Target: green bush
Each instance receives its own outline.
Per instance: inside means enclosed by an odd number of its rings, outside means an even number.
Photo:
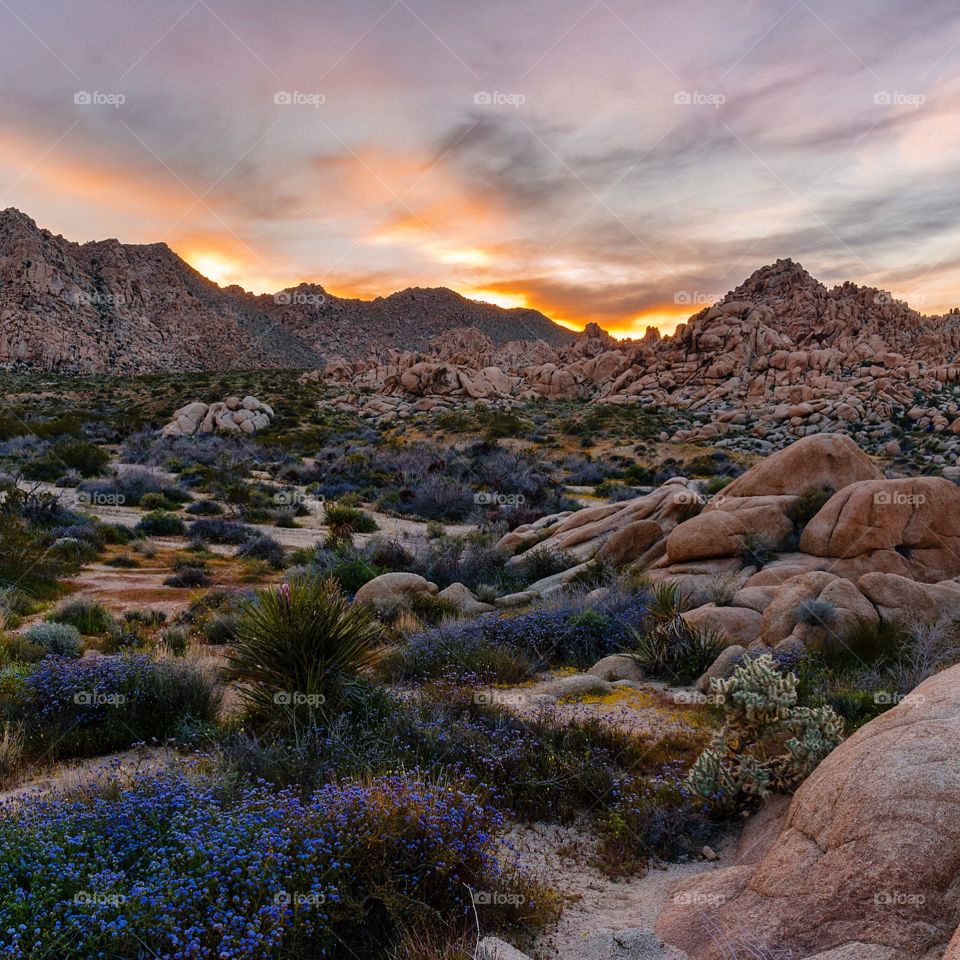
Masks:
[[[65,600],[54,611],[47,615],[46,620],[55,623],[71,625],[84,635],[93,635],[106,632],[112,624],[113,619],[109,611],[101,604],[87,597],[76,597]]]
[[[0,634],[0,667],[15,663],[36,663],[48,656],[48,651],[43,647],[27,640],[20,634],[13,633],[9,634]]]
[[[371,533],[377,531],[379,527],[375,520],[368,514],[358,508],[337,503],[327,503],[324,508],[324,523],[328,530],[330,539],[335,542],[342,542],[349,539],[354,533]]]
[[[23,639],[27,642],[43,648],[48,654],[69,657],[79,657],[83,649],[80,632],[76,627],[65,623],[55,623],[47,622],[32,625],[23,632]]]
[[[53,481],[67,470],[73,470],[85,477],[97,476],[103,473],[110,461],[109,452],[85,440],[60,440],[53,444],[48,452],[25,466],[24,475],[29,479],[47,481]]]
[[[161,510],[155,510],[146,514],[136,525],[135,530],[140,536],[184,536],[186,527],[183,520],[174,514]]]
[[[649,674],[675,684],[686,685],[695,682],[714,662],[726,645],[725,639],[716,631],[697,628],[685,622],[679,613],[667,616],[651,616],[645,626],[634,633],[633,655]]]
[[[350,605],[333,580],[298,579],[275,590],[261,590],[240,605],[236,638],[229,649],[227,677],[239,685],[240,696],[263,718],[287,719],[305,713],[325,718],[357,699],[366,684],[365,674],[382,658],[383,630],[367,609]]]

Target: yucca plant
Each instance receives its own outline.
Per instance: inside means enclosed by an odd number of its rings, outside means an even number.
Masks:
[[[334,580],[297,578],[277,589],[262,590],[240,605],[235,636],[228,652],[227,678],[238,684],[239,691],[258,718],[283,721],[305,717],[325,721],[361,698],[367,674],[384,656],[383,627],[365,607],[351,606]]]

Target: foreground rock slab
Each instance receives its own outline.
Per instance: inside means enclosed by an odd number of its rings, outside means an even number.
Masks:
[[[865,726],[833,752],[796,793],[777,829],[768,830],[761,853],[740,856],[734,866],[678,884],[660,915],[656,929],[666,942],[686,951],[693,960],[720,960],[729,955],[724,944],[758,943],[792,951],[792,959],[886,960],[890,957],[917,960],[952,937],[960,919],[960,667],[954,667],[924,682],[898,706]]]

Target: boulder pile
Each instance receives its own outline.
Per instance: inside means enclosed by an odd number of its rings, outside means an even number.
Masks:
[[[848,283],[828,290],[792,260],[781,260],[758,271],[715,304],[699,311],[667,338],[651,327],[642,339],[617,341],[592,323],[571,343],[551,346],[541,340],[517,341],[496,347],[476,330],[455,328],[433,339],[424,350],[358,359],[331,358],[324,370],[306,376],[350,389],[323,403],[389,423],[425,412],[475,404],[517,404],[538,397],[610,404],[642,404],[685,411],[691,420],[668,438],[680,442],[705,442],[768,453],[797,438],[825,432],[846,433],[871,450],[898,457],[905,438],[924,438],[933,462],[956,468],[960,445],[960,312],[927,318],[883,291]]]
[[[507,567],[519,564],[534,549],[574,558],[575,565],[527,589],[544,596],[562,590],[582,572],[601,562],[629,569],[653,582],[675,585],[687,601],[686,621],[693,626],[718,633],[730,648],[788,651],[846,643],[857,625],[883,621],[900,625],[960,616],[960,487],[940,477],[885,479],[873,462],[847,436],[826,434],[804,438],[758,464],[710,498],[692,481],[676,477],[651,493],[632,500],[550,516],[512,530],[498,542],[501,549],[513,555]],[[736,658],[726,654],[711,675],[724,675]]]
[[[252,434],[270,426],[274,413],[270,406],[251,396],[243,397],[231,396],[222,401],[209,404],[198,401],[191,402],[175,411],[172,420],[160,430],[163,437],[179,437],[218,432],[225,433],[243,433]]]

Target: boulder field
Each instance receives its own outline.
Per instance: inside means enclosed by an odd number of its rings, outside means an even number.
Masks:
[[[887,479],[850,438],[839,434],[819,434],[804,438],[762,461],[710,498],[693,481],[676,477],[647,495],[627,501],[550,516],[511,531],[499,541],[515,566],[529,551],[544,550],[574,557],[577,565],[528,588],[541,596],[562,590],[576,574],[602,561],[629,570],[654,582],[675,584],[686,599],[685,619],[693,626],[718,632],[728,644],[750,649],[792,649],[843,642],[857,622],[887,621],[900,625],[960,616],[960,487],[941,477]]]
[[[736,446],[769,453],[793,439],[825,432],[845,432],[875,452],[899,457],[903,438],[918,433],[937,442],[929,460],[955,469],[960,453],[960,368],[955,359],[960,349],[960,314],[925,317],[883,291],[847,283],[829,290],[792,260],[780,260],[758,270],[732,292],[696,313],[668,337],[649,327],[642,338],[618,341],[592,323],[571,342],[551,345],[535,338],[496,345],[476,329],[452,327],[415,351],[372,351],[365,357],[330,356],[325,367],[304,376],[346,390],[323,403],[386,423],[435,410],[480,406],[511,407],[538,398],[585,401],[601,404],[637,404],[688,412],[690,421],[662,439]]]

